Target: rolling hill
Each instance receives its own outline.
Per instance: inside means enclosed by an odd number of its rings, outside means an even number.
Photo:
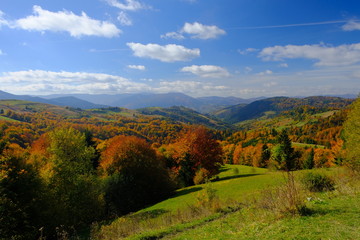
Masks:
[[[220,110],[213,113],[214,116],[222,120],[226,121],[230,123],[235,123],[247,120],[254,119],[266,116],[276,116],[285,111],[288,111],[299,107],[306,106],[314,108],[319,112],[324,112],[326,111],[340,109],[344,108],[354,101],[351,99],[347,99],[336,97],[314,96],[315,97],[298,98],[280,97],[276,97],[259,100],[246,105],[240,104],[225,108]]]

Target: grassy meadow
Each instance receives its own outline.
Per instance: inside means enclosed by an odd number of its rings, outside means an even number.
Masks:
[[[266,195],[274,189],[278,189],[285,184],[287,177],[286,173],[280,172],[271,172],[266,169],[235,165],[225,165],[218,176],[212,182],[185,188],[178,190],[174,196],[166,200],[146,208],[138,212],[119,218],[110,223],[94,226],[92,238],[97,239],[360,239],[360,203],[359,184],[345,176],[342,169],[320,170],[315,171],[332,177],[339,186],[335,191],[320,193],[314,193],[301,189],[301,200],[306,209],[303,214],[288,214],[279,210],[287,199],[276,198],[275,207],[269,207],[269,202],[274,201],[272,197],[268,200]],[[300,179],[305,171],[299,171],[294,174],[296,179]]]

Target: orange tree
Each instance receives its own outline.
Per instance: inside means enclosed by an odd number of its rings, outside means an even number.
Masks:
[[[155,151],[145,140],[132,136],[117,136],[104,143],[105,147],[101,154],[99,170],[105,178],[105,197],[108,213],[113,215],[124,214],[141,208],[148,204],[158,201],[168,196],[173,190],[169,175],[163,163],[157,155]]]
[[[200,183],[209,178],[215,175],[219,172],[219,169],[223,162],[223,154],[222,149],[217,140],[213,139],[212,134],[204,127],[200,126],[198,127],[194,127],[184,132],[176,142],[172,144],[173,152],[172,158],[174,161],[174,165],[173,169],[175,170],[180,185],[186,186],[193,185],[195,176],[197,180],[196,183]]]

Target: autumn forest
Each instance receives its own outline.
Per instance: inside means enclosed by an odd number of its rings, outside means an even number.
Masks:
[[[296,99],[284,98],[252,103],[253,112],[242,106],[238,112],[226,110],[212,114],[202,114],[183,107],[164,108],[152,108],[135,110],[113,107],[87,110],[16,100],[0,100],[0,221],[0,239],[59,239],[59,232],[65,232],[71,235],[88,228],[95,222],[109,221],[173,196],[176,189],[215,181],[224,164],[249,166],[269,169],[273,171],[291,171],[318,168],[329,168],[341,166],[358,166],[349,148],[355,141],[344,130],[345,124],[349,130],[352,126],[349,116],[356,118],[355,110],[359,108],[359,100],[355,101],[348,99],[324,97],[305,102]],[[234,116],[241,116],[247,120],[235,120]]]

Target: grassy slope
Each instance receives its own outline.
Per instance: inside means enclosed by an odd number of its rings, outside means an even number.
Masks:
[[[135,214],[116,220],[108,226],[103,226],[105,237],[99,239],[120,239],[116,232],[118,227],[126,223],[134,226],[134,231],[125,239],[255,239],[360,239],[360,194],[344,195],[338,193],[325,193],[313,195],[314,199],[306,203],[312,214],[307,216],[285,217],[257,207],[253,208],[251,204],[241,209],[220,212],[198,217],[193,217],[172,225],[160,223],[166,219],[161,217],[167,214],[175,214],[180,210],[185,210],[188,206],[197,204],[197,197],[204,192],[205,185],[198,185],[179,190],[174,197],[144,209]],[[240,166],[226,165],[219,175],[219,180],[210,184],[216,193],[223,203],[230,199],[245,203],[250,202],[264,189],[278,185],[285,180],[284,174],[279,172],[269,172],[265,169]],[[159,219],[154,223],[146,220],[132,220],[133,216],[148,216],[152,219]],[[337,171],[326,171],[331,174]],[[238,174],[234,169],[238,168]]]
[[[223,217],[224,213],[211,213],[204,216],[196,217],[191,217],[180,224],[172,225],[163,225],[159,224],[164,216],[170,214],[176,214],[180,211],[187,211],[190,206],[196,206],[198,203],[198,197],[205,193],[205,184],[179,189],[173,197],[154,205],[144,209],[132,215],[117,219],[109,225],[102,227],[102,232],[106,235],[101,235],[100,239],[118,239],[121,234],[123,225],[130,223],[137,226],[133,234],[130,234],[130,239],[147,239],[147,237],[160,236],[166,235],[181,231],[201,225],[208,221]],[[240,166],[226,165],[222,170],[217,181],[211,183],[211,187],[216,190],[216,194],[219,198],[221,202],[241,201],[245,202],[249,199],[250,200],[262,190],[269,187],[275,186],[281,183],[284,179],[283,173],[277,172],[270,172],[266,169],[256,168],[245,166]],[[153,227],[147,227],[153,223],[148,223],[146,219],[134,222],[134,216],[150,216],[153,222],[155,218],[156,225]],[[138,235],[134,234],[145,225],[144,230]],[[237,171],[233,170],[237,167]]]
[[[339,196],[335,198],[329,198],[324,196],[325,200],[313,202],[309,204],[314,214],[307,216],[282,218],[278,219],[274,216],[265,214],[255,209],[239,211],[229,215],[221,219],[216,220],[200,227],[183,232],[176,235],[169,235],[166,239],[255,239],[350,239],[360,239],[360,194],[353,196]]]
[[[266,188],[266,187],[275,185],[281,182],[283,178],[281,173],[269,172],[265,169],[244,166],[226,165],[222,170],[222,171],[219,175],[219,180],[212,183],[212,187],[217,191],[216,193],[220,199],[224,201],[233,199],[240,200],[245,198],[259,190]],[[196,203],[196,197],[203,192],[204,184],[181,189],[176,192],[175,196],[169,199],[142,210],[140,211],[143,212],[157,210],[174,211],[188,205],[192,205]],[[237,168],[239,172],[238,174],[234,174],[234,169]]]

